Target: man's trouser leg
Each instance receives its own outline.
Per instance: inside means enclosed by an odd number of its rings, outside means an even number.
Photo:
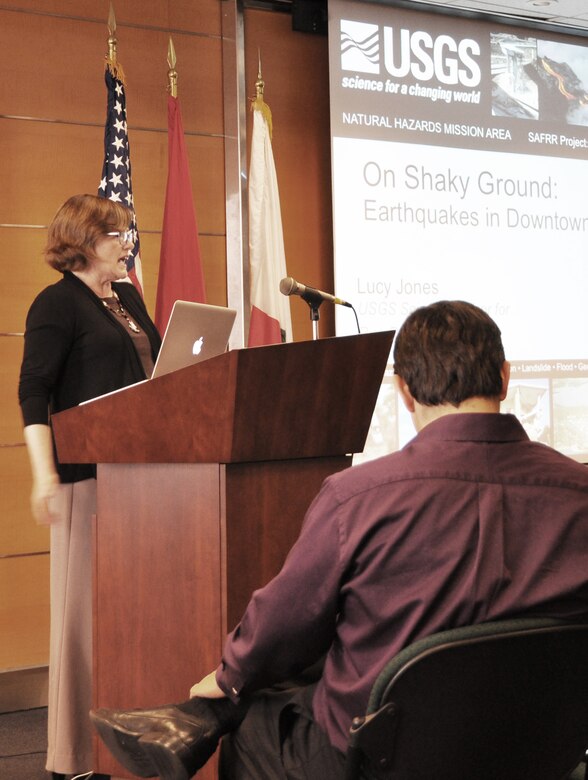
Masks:
[[[220,780],[318,780],[340,780],[345,766],[345,757],[341,752],[332,747],[326,735],[314,721],[312,713],[311,703],[314,686],[308,688],[288,691],[266,691],[255,698],[244,720],[238,729],[224,737],[221,744],[220,770],[219,774]]]

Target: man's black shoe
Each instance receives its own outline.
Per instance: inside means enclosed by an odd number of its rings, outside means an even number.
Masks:
[[[124,767],[139,777],[154,777],[158,775],[165,780],[185,780],[193,775],[215,751],[221,736],[228,731],[237,727],[246,714],[247,705],[235,705],[227,699],[214,699],[194,698],[182,704],[149,709],[117,710],[101,708],[90,712],[90,717],[101,738],[114,756]]]
[[[158,777],[162,780],[190,780],[215,751],[218,744],[218,737],[210,740],[201,736],[191,735],[186,731],[173,733],[169,732],[152,732],[144,735],[139,739],[139,744],[155,769]]]
[[[160,718],[153,716],[149,718],[149,710],[134,710],[126,711],[101,708],[90,712],[90,718],[100,737],[117,761],[132,773],[140,777],[146,778],[155,777],[158,773],[138,743],[139,738],[149,729],[153,729]]]

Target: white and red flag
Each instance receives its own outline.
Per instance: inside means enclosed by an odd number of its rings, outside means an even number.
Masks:
[[[249,175],[249,239],[251,312],[248,342],[249,347],[292,341],[292,329],[289,298],[279,292],[280,279],[287,277],[278,186],[271,142],[271,112],[263,100],[263,82],[259,75],[257,85],[257,96],[252,105],[253,117],[253,126]]]

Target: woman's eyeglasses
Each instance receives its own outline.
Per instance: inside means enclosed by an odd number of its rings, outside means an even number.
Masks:
[[[117,237],[121,245],[124,246],[129,243],[134,243],[133,234],[133,230],[129,230],[125,231],[119,231],[109,232],[104,235],[110,236]]]

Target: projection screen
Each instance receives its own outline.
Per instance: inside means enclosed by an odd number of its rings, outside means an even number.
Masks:
[[[508,25],[489,17],[483,20],[371,3],[329,0],[329,34],[335,272],[335,294],[354,304],[362,332],[398,328],[412,309],[440,299],[466,299],[484,308],[498,323],[512,368],[511,388],[501,410],[516,413],[530,436],[584,462],[588,460],[588,319],[586,246],[588,235],[588,39],[564,32]],[[393,390],[389,362],[363,460],[400,448],[415,433]],[[350,310],[337,306],[337,335],[358,332]]]

